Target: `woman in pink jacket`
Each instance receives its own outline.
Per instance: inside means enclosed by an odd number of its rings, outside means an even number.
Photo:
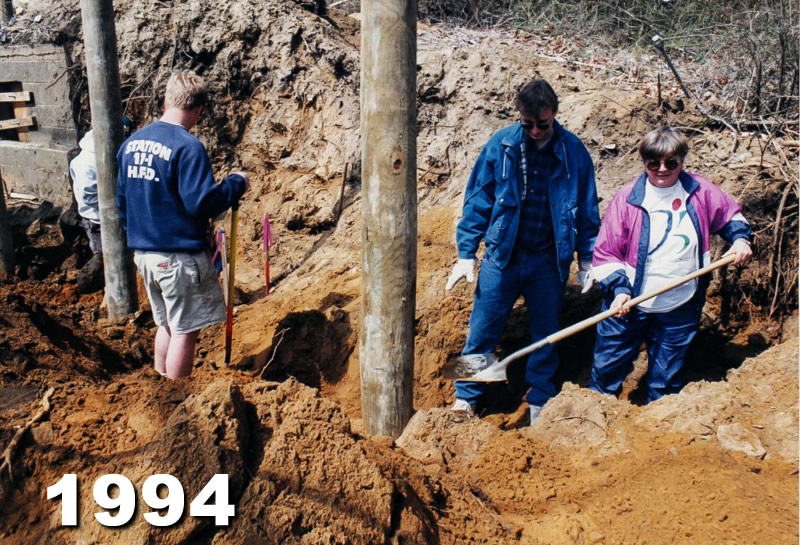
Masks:
[[[632,366],[642,341],[646,343],[649,359],[646,381],[649,402],[680,390],[682,385],[678,373],[683,365],[688,348],[698,329],[709,276],[692,280],[629,309],[622,307],[631,298],[653,291],[710,263],[709,240],[711,234],[718,234],[732,245],[727,253],[735,253],[735,265],[751,258],[749,222],[741,215],[741,206],[710,181],[698,175],[682,170],[688,150],[687,139],[679,130],[660,127],[646,135],[639,148],[645,172],[616,193],[607,210],[594,248],[592,277],[598,281],[605,294],[603,309],[619,309],[619,314],[598,324],[590,388],[599,392],[616,395]]]

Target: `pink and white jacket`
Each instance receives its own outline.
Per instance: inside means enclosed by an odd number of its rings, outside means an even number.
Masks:
[[[642,207],[647,181],[647,174],[643,174],[617,192],[608,206],[594,247],[592,276],[598,282],[608,298],[612,299],[623,292],[635,297],[640,295],[650,235],[650,217]],[[749,240],[751,228],[741,212],[741,206],[712,182],[696,174],[681,171],[679,181],[689,195],[685,206],[698,235],[698,262],[705,266],[710,264],[709,239],[711,234],[719,234],[730,243],[740,237]],[[698,286],[703,292],[708,283],[707,279]]]

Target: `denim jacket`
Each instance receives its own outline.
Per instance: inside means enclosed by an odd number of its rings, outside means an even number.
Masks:
[[[522,201],[521,194],[520,145],[526,136],[520,124],[514,124],[497,132],[483,148],[472,170],[465,193],[462,217],[457,227],[458,257],[463,259],[474,258],[482,239],[486,247],[485,256],[501,269],[506,267],[511,257],[518,231]],[[593,162],[586,148],[578,138],[554,121],[554,152],[559,163],[549,183],[550,210],[553,223],[558,268],[562,282],[566,281],[576,250],[580,259],[591,259],[595,240],[600,224]]]

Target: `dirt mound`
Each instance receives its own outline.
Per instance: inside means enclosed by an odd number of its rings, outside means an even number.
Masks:
[[[223,365],[221,325],[202,332],[192,379],[167,382],[150,369],[153,325],[143,292],[139,314],[115,324],[103,319],[100,294],[78,295],[73,273],[89,258],[75,226],[52,211],[11,211],[20,257],[19,282],[0,285],[0,447],[4,448],[41,404],[37,397],[53,385],[52,411],[27,434],[11,458],[12,479],[0,474],[0,539],[4,544],[101,542],[228,543],[584,543],[795,542],[797,534],[797,329],[777,320],[796,303],[796,196],[790,191],[796,156],[787,157],[759,136],[721,131],[670,96],[665,106],[636,89],[612,88],[586,77],[576,65],[545,58],[522,36],[418,25],[418,267],[414,405],[418,410],[401,439],[367,438],[360,427],[359,367],[360,213],[358,82],[358,20],[307,2],[196,1],[172,5],[148,0],[115,2],[125,112],[141,127],[159,115],[166,74],[177,67],[198,70],[211,86],[213,105],[195,131],[208,147],[218,175],[243,167],[254,173],[253,188],[241,207],[233,365]],[[683,392],[644,407],[586,391],[593,336],[589,331],[561,343],[560,395],[547,404],[535,426],[528,428],[519,368],[510,367],[511,384],[492,386],[495,401],[480,407],[481,419],[441,409],[452,401],[452,384],[439,376],[442,365],[464,345],[474,286],[463,284],[445,294],[444,282],[455,259],[454,234],[465,180],[482,145],[495,130],[516,120],[512,97],[522,84],[536,75],[549,79],[562,99],[558,119],[586,142],[595,161],[602,209],[616,190],[641,171],[634,147],[648,130],[661,122],[684,127],[692,140],[688,168],[703,173],[742,201],[756,233],[757,260],[746,269],[729,268],[715,276]],[[140,490],[149,474],[166,473],[180,479],[189,501],[215,472],[227,474],[236,515],[227,528],[216,528],[209,519],[186,516],[171,529],[157,529],[144,522],[141,502],[132,523],[119,532],[96,523],[90,483],[107,473],[121,473]],[[5,43],[44,39],[62,44],[71,58],[77,120],[88,129],[88,103],[78,2],[45,3],[30,0],[23,14],[0,34]],[[45,490],[69,472],[80,476],[80,526],[61,528],[58,500],[45,500]],[[571,281],[563,318],[565,326],[598,311],[599,294],[580,295]],[[499,349],[503,356],[527,343],[525,308],[515,308]],[[264,213],[270,214],[276,244],[270,251],[272,292],[264,298],[262,236]],[[783,195],[786,223],[774,221]],[[783,338],[795,340],[751,357]]]
[[[643,408],[569,384],[546,404],[534,426],[505,432],[472,416],[456,417],[441,408],[418,412],[398,441],[407,454],[447,474],[452,472],[467,480],[488,509],[496,512],[499,521],[518,524],[521,543],[690,543],[699,541],[789,543],[796,539],[797,523],[796,467],[797,463],[797,343],[796,339],[746,361],[722,383],[690,385],[679,395],[670,395]]]
[[[793,359],[798,353],[798,340],[793,339],[744,362],[740,367],[729,372],[726,380],[715,382],[696,382],[685,387],[679,395],[667,396],[642,408],[568,384],[546,406],[539,421],[525,432],[552,445],[577,448],[589,446],[598,447],[599,451],[614,454],[631,448],[626,439],[624,429],[631,424],[651,430],[653,434],[678,433],[688,436],[690,442],[716,438],[723,443],[720,437],[730,431],[731,426],[750,430],[752,452],[759,452],[760,457],[777,457],[791,463],[798,461],[798,407],[795,386],[798,379],[798,368]]]
[[[440,513],[469,500],[469,490],[457,482],[451,488],[395,449],[391,438],[368,440],[353,430],[350,421],[337,405],[321,397],[318,392],[291,379],[282,383],[237,381],[201,373],[191,381],[166,382],[151,371],[131,373],[103,386],[82,389],[73,385],[57,388],[49,421],[36,427],[25,459],[14,464],[14,473],[21,476],[19,487],[0,490],[15,500],[3,503],[3,543],[148,543],[251,543],[256,537],[270,543],[412,543],[457,542],[473,533],[495,542],[506,531],[487,514],[470,515],[455,510],[448,517],[452,527],[439,524]],[[184,517],[181,524],[166,528],[153,526],[138,515],[123,531],[99,525],[93,515],[99,509],[90,499],[90,484],[106,473],[124,475],[140,493],[147,478],[161,473],[175,477],[182,485],[188,505],[215,474],[227,474],[229,498],[237,513],[227,528],[215,528],[210,517]],[[58,481],[65,472],[78,474],[81,496],[78,528],[63,528],[59,505],[41,501],[37,491]],[[25,408],[36,406],[36,400],[21,404]]]
[[[80,296],[74,283],[68,283],[63,280],[64,270],[42,282],[28,280],[19,282],[12,286],[0,285],[3,325],[0,329],[0,387],[19,384],[40,385],[67,380],[94,381],[108,380],[113,374],[129,370],[153,361],[149,354],[149,339],[142,325],[152,321],[147,311],[113,324],[100,316],[101,293]]]
[[[570,386],[546,405],[535,427],[504,431],[475,417],[442,409],[419,411],[395,445],[390,438],[365,438],[336,404],[293,379],[279,383],[247,380],[239,374],[200,370],[191,380],[165,381],[150,370],[131,372],[108,383],[83,388],[73,383],[57,387],[49,420],[34,427],[24,458],[15,462],[15,474],[21,476],[4,505],[4,543],[75,543],[79,542],[248,543],[257,537],[269,543],[369,543],[399,541],[411,543],[494,543],[510,539],[525,543],[626,542],[666,543],[702,535],[748,543],[768,535],[774,543],[787,543],[796,528],[796,477],[789,476],[797,461],[797,371],[790,380],[776,380],[798,351],[795,341],[749,360],[721,386],[731,391],[727,397],[711,391],[701,401],[696,392],[667,397],[645,408]],[[83,491],[100,475],[118,472],[132,481],[138,491],[148,476],[166,472],[181,481],[188,500],[216,473],[227,473],[236,516],[229,527],[216,529],[207,518],[190,517],[170,529],[152,527],[139,517],[122,532],[97,525],[92,514],[98,510],[87,497],[81,504],[79,528],[62,528],[59,505],[41,501],[41,491],[67,473],[77,473]],[[766,456],[753,457],[723,445],[721,430],[728,421],[744,427],[765,446]],[[39,401],[27,399],[6,415],[19,422]],[[784,386],[767,398],[749,388],[760,378],[766,387]],[[652,521],[650,530],[640,525],[643,520]],[[711,398],[719,403],[704,411]]]

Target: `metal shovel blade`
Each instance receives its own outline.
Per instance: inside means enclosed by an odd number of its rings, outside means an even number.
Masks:
[[[497,357],[492,353],[487,354],[482,354],[460,355],[452,357],[449,360],[441,370],[441,374],[444,378],[457,380],[473,376],[490,367],[497,363]]]
[[[538,349],[548,344],[549,337],[538,342],[523,348],[513,353],[502,360],[498,361],[494,354],[474,355],[487,359],[486,364],[478,366],[466,359],[471,356],[460,356],[454,359],[442,370],[442,374],[445,378],[469,382],[503,382],[507,380],[506,371],[509,363]]]

